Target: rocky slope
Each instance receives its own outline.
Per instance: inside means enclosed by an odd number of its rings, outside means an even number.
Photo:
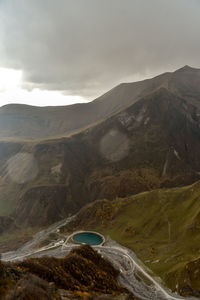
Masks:
[[[138,83],[124,85],[129,87],[124,94],[119,91],[119,86],[115,90],[115,96],[113,96],[113,90],[101,99],[94,101],[95,105],[107,104],[108,111],[115,103],[120,111],[101,122],[69,137],[54,138],[43,140],[0,141],[0,215],[11,215],[15,218],[17,226],[44,226],[75,213],[86,204],[95,200],[104,198],[113,199],[118,196],[123,197],[159,187],[167,187],[180,186],[194,182],[200,178],[200,121],[199,92],[200,70],[185,67],[173,73],[167,73],[150,80]],[[118,107],[119,98],[126,108]],[[139,92],[141,85],[143,87],[142,98]],[[130,100],[126,100],[125,93]],[[19,112],[22,110],[18,107]]]

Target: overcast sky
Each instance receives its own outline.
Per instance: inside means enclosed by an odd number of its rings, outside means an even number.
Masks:
[[[121,82],[134,81],[153,76],[162,72],[174,70],[185,65],[200,67],[200,0],[50,0],[0,0],[0,105],[10,102],[26,103],[34,105],[58,105],[91,100],[100,95]]]

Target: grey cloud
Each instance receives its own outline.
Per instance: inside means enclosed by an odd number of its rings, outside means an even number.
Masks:
[[[199,1],[195,0],[107,0],[8,0],[4,1],[0,0],[0,39],[2,40],[0,48],[0,65],[5,67],[18,68],[24,70],[24,86],[28,88],[36,87],[54,90],[62,90],[63,92],[93,97],[121,82],[134,80],[136,75],[140,77],[174,69],[186,64],[198,67],[199,63],[200,44],[199,33],[200,23],[199,12],[200,6]]]

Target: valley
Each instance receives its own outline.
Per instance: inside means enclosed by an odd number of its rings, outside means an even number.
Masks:
[[[120,274],[118,278],[119,282],[137,297],[144,300],[151,299],[151,298],[160,300],[169,299],[173,300],[184,299],[184,298],[174,294],[174,295],[166,288],[162,287],[161,283],[152,277],[137,258],[133,252],[109,239],[104,242],[103,245],[93,247],[102,257],[109,260],[117,270],[120,270]],[[79,244],[71,243],[70,236],[60,240],[59,239],[55,242],[40,248],[34,248],[38,247],[38,243],[45,239],[49,235],[53,233],[59,232],[60,228],[67,225],[74,217],[54,225],[47,230],[39,232],[32,240],[16,251],[5,253],[3,253],[2,258],[3,261],[17,261],[26,259],[30,257],[41,257],[46,256],[62,258],[67,256],[72,249],[79,248]],[[186,299],[196,299],[190,297]]]
[[[123,198],[118,198],[112,201],[104,200],[97,201],[90,204],[81,210],[68,226],[63,227],[64,232],[72,229],[81,230],[95,230],[115,240],[119,243],[134,251],[139,258],[147,266],[157,275],[173,290],[180,292],[185,282],[193,288],[198,290],[200,286],[199,273],[199,206],[200,186],[198,181],[192,185],[180,188],[156,190],[139,194],[131,197]]]
[[[187,299],[191,297],[199,297],[200,285],[199,227],[200,167],[200,88],[200,70],[186,66],[176,71],[162,74],[154,78],[139,82],[122,84],[90,103],[63,107],[50,107],[42,108],[20,105],[10,105],[0,108],[0,247],[3,261],[14,261],[21,258],[25,259],[47,255],[54,257],[62,257],[71,251],[72,245],[65,247],[64,242],[67,236],[78,230],[97,231],[105,237],[108,244],[102,247],[102,254],[110,260],[120,270],[123,257],[134,267],[134,271],[120,273],[120,283],[133,291],[135,287],[136,297],[143,299],[179,299],[178,294]],[[161,284],[157,278],[161,278]]]
[[[0,0],[0,300],[200,300],[200,57],[200,20],[199,16],[200,0],[124,0],[28,0]]]

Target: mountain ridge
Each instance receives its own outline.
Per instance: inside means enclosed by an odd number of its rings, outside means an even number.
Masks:
[[[200,288],[200,282],[194,275],[200,271],[197,247],[195,241],[199,239],[199,213],[198,201],[200,193],[199,183],[200,177],[200,71],[186,66],[176,72],[163,74],[155,78],[140,82],[123,84],[113,89],[92,103],[71,106],[67,114],[64,108],[37,108],[33,114],[32,107],[23,106],[23,113],[20,106],[9,106],[0,111],[0,229],[3,234],[0,239],[11,244],[14,235],[16,240],[14,246],[30,237],[36,231],[62,219],[78,213],[77,222],[67,229],[72,231],[80,226],[86,228],[90,226],[98,231],[112,235],[115,240],[133,249],[154,272],[162,277],[168,286],[181,293],[185,287],[184,279],[189,283],[189,293],[193,293]],[[29,133],[29,139],[23,137],[22,133]],[[14,132],[15,138],[8,135]],[[89,114],[91,119],[84,118]],[[81,110],[75,111],[78,106]],[[99,109],[98,114],[94,113]]]
[[[199,94],[198,84],[200,81],[200,69],[196,69],[188,67],[184,67],[176,71],[164,73],[153,78],[131,83],[124,83],[120,84],[101,96],[91,102],[58,107],[37,107],[20,104],[10,104],[0,108],[0,123],[1,129],[0,134],[0,138],[16,137],[20,138],[31,138],[33,139],[60,136],[67,136],[83,129],[94,125],[117,113],[138,101],[142,97],[150,93],[160,87],[165,87],[183,97],[185,92],[185,84],[190,91],[189,98],[192,101],[192,88],[195,93],[195,88]],[[187,74],[188,72],[193,74],[197,79],[194,86]],[[181,80],[177,81],[177,74],[180,79]],[[177,83],[178,88],[175,87]],[[185,81],[185,75],[187,80]],[[181,92],[182,89],[184,93]]]
[[[164,85],[155,85],[149,80],[152,91],[141,97],[135,102],[111,116],[68,137],[50,137],[28,140],[0,140],[0,215],[11,215],[15,217],[18,225],[24,226],[47,225],[76,212],[87,203],[101,198],[113,199],[117,197],[124,197],[157,188],[181,186],[192,183],[200,179],[200,162],[199,158],[200,144],[200,103],[197,98],[195,103],[170,90]],[[183,74],[188,74],[188,66],[177,72]],[[173,73],[167,73],[167,77],[172,76],[181,76]],[[164,74],[158,79],[163,83]],[[180,89],[178,83],[176,89]],[[199,75],[200,70],[196,70]],[[194,94],[198,91],[198,87]]]
[[[37,142],[22,145],[13,152],[14,144],[10,144],[10,152],[2,153],[2,179],[6,180],[15,191],[19,190],[19,199],[14,201],[17,205],[15,214],[19,224],[33,225],[38,224],[43,225],[59,219],[61,215],[64,217],[71,213],[74,213],[88,202],[103,198],[113,199],[118,196],[125,196],[160,187],[167,187],[180,186],[191,183],[199,179],[199,158],[200,140],[198,111],[186,101],[170,92],[165,88],[160,88],[119,113],[91,128],[70,137]],[[6,171],[7,161],[22,151],[32,152],[40,168],[36,178],[20,186],[13,184]],[[38,213],[43,206],[40,219]],[[19,170],[12,170],[19,173],[17,177],[21,176]],[[58,206],[55,211],[55,199]],[[4,189],[2,185],[2,195]]]

